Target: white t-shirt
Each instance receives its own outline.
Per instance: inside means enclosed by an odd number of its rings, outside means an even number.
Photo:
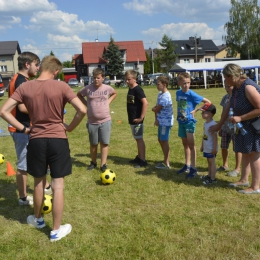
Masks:
[[[213,135],[217,135],[217,132],[216,132],[212,134],[209,132],[209,128],[212,126],[216,124],[216,123],[213,119],[212,121],[208,123],[206,122],[204,123],[204,127],[203,144],[203,152],[206,153],[212,153],[213,147]],[[217,144],[216,151],[218,151],[218,146]]]

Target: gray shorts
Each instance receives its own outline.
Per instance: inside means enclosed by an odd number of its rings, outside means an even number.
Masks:
[[[99,142],[103,144],[109,144],[110,140],[110,135],[111,131],[112,121],[110,120],[100,124],[91,124],[87,123],[86,126],[88,130],[89,136],[89,140],[91,145],[97,145]]]
[[[133,137],[135,138],[133,139],[139,139],[143,138],[144,125],[142,124],[137,124],[135,125],[130,125]]]
[[[15,146],[16,153],[17,157],[17,169],[24,171],[27,171],[27,157],[26,159],[27,153],[27,146],[29,142],[29,135],[22,133],[10,132],[11,135],[13,139]]]

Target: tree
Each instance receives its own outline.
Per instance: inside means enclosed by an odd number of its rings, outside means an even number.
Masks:
[[[119,46],[114,43],[114,39],[111,37],[110,36],[110,41],[107,49],[103,55],[103,57],[107,63],[107,72],[109,75],[110,76],[118,76],[123,75],[124,65],[124,60],[120,51]]]
[[[63,64],[63,68],[72,68],[73,66],[72,65],[72,61],[66,60],[68,61],[65,61],[61,64]]]
[[[146,51],[145,55],[146,53],[146,62],[144,64],[144,74],[148,74],[152,73],[151,70],[152,72],[151,64],[151,60],[150,56]]]
[[[231,55],[234,56],[240,52],[243,57],[247,56],[248,59],[252,58],[255,54],[259,54],[260,50],[260,36],[259,38],[260,23],[259,16],[260,12],[260,8],[257,0],[240,0],[242,1],[231,0],[231,7],[229,11],[229,19],[231,20],[224,25],[224,29],[226,30],[226,35],[222,37],[226,42],[227,47],[231,49]]]
[[[175,47],[172,42],[172,40],[173,39],[169,38],[165,33],[162,38],[162,41],[158,43],[161,45],[162,49],[157,49],[157,52],[156,63],[158,63],[158,61],[161,65],[161,70],[164,72],[168,72],[168,70],[170,70],[174,64],[177,57],[177,54],[175,54]]]
[[[50,53],[51,56],[55,56],[52,50]]]

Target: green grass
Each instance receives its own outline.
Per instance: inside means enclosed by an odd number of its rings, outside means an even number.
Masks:
[[[145,121],[145,139],[149,166],[145,169],[135,169],[128,164],[129,159],[133,159],[138,152],[127,121],[126,104],[127,89],[117,89],[118,95],[111,107],[113,123],[108,161],[108,166],[117,173],[115,184],[108,186],[101,185],[99,178],[100,174],[98,170],[87,172],[85,167],[90,163],[88,136],[85,126],[86,118],[76,130],[68,135],[73,163],[73,174],[66,178],[64,215],[62,223],[71,223],[73,228],[71,234],[56,243],[50,243],[48,238],[52,223],[51,213],[45,216],[46,227],[39,231],[27,225],[26,220],[28,215],[34,213],[31,207],[18,207],[15,177],[6,177],[6,162],[0,166],[0,259],[96,259],[132,259],[136,260],[147,259],[151,260],[190,259],[260,259],[260,238],[259,195],[240,195],[235,188],[228,188],[228,183],[238,179],[225,176],[223,172],[217,174],[218,184],[214,186],[204,187],[199,179],[186,180],[184,175],[177,176],[176,172],[184,163],[184,154],[181,141],[177,136],[177,121],[173,126],[170,137],[171,159],[172,170],[155,170],[154,165],[163,158],[157,139],[157,128],[153,126],[154,115],[150,108],[155,105],[157,94],[157,87],[144,87],[149,106]],[[197,166],[200,174],[207,174],[207,162],[199,151],[202,135],[203,120],[200,113],[196,114],[198,120],[196,137],[197,151]],[[224,89],[215,88],[206,90],[200,89],[195,91],[210,99],[217,107],[216,121],[221,113],[220,100],[225,93]],[[13,143],[10,137],[0,137],[0,151],[15,168],[16,159]],[[74,113],[73,107],[67,106],[66,122],[70,122]],[[33,193],[33,178],[28,178],[28,192]],[[234,155],[230,149],[230,168],[234,168]],[[175,90],[170,90],[174,103],[174,111],[176,116]],[[220,151],[216,159],[218,167],[222,163]],[[7,97],[0,100],[1,107]]]

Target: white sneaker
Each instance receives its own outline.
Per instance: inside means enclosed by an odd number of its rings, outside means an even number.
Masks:
[[[34,215],[31,215],[27,217],[27,223],[32,226],[39,229],[44,227],[46,226],[43,218],[42,217],[37,219]]]
[[[18,201],[18,205],[21,206],[28,206],[33,205],[33,197],[28,195],[27,196],[25,201],[19,198]]]
[[[72,226],[69,224],[64,224],[66,225],[61,225],[58,231],[57,232],[53,231],[50,232],[50,241],[52,242],[57,241],[64,237],[70,233],[72,229]]]
[[[53,191],[52,193],[52,188],[51,187],[48,189],[47,190],[45,187],[44,192],[46,195],[52,195]]]

